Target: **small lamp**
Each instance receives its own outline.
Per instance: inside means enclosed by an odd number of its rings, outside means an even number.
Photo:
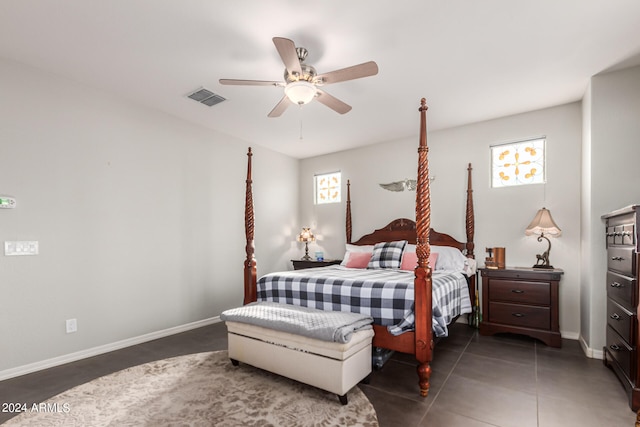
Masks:
[[[533,268],[553,269],[549,262],[549,255],[551,248],[551,243],[547,236],[558,237],[561,235],[561,230],[556,224],[551,216],[550,211],[543,207],[543,208],[538,211],[532,221],[525,230],[525,235],[539,235],[537,240],[541,243],[544,238],[548,243],[548,249],[541,255],[536,255],[537,261]]]
[[[311,228],[303,228],[297,239],[300,242],[304,242],[305,244],[305,256],[300,259],[305,260],[311,260],[311,257],[309,256],[308,247],[308,243],[316,240],[315,237],[310,229]]]

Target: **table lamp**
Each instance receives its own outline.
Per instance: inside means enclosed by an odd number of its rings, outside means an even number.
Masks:
[[[561,231],[554,221],[549,210],[543,207],[542,209],[538,210],[534,218],[525,231],[525,235],[529,236],[534,235],[538,235],[537,241],[541,242],[544,238],[548,243],[548,249],[542,254],[536,255],[537,261],[533,268],[551,269],[555,268],[549,263],[549,255],[551,248],[551,243],[547,236],[558,237],[561,235]]]
[[[308,243],[316,240],[315,237],[310,229],[305,227],[298,236],[297,239],[300,242],[304,242],[305,244],[305,255],[300,259],[305,260],[311,260],[311,257],[309,256],[308,247]]]

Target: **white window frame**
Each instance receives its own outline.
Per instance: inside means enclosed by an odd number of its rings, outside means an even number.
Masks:
[[[318,205],[322,204],[341,203],[341,188],[342,184],[341,177],[341,171],[332,171],[334,172],[315,174],[314,177],[314,204]],[[337,182],[326,184],[323,183],[323,179],[329,180],[329,182],[337,180]]]
[[[546,136],[519,141],[500,144],[490,146],[491,152],[491,188],[497,188],[510,187],[523,185],[540,184],[546,184]]]

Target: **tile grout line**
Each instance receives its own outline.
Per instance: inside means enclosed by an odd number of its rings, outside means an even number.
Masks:
[[[434,403],[435,403],[439,395],[442,391],[446,385],[448,380],[458,365],[462,357],[466,351],[477,331],[470,336],[468,341],[465,346],[461,352],[459,357],[456,360],[453,366],[447,375],[442,385],[434,397],[432,401],[428,406],[423,417],[422,417],[421,421],[425,419]]]

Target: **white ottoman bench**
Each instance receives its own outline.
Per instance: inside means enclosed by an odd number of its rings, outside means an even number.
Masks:
[[[242,362],[336,394],[343,405],[348,403],[347,392],[371,374],[373,330],[370,317],[353,313],[333,312],[268,302],[259,302],[223,312],[221,318],[226,324],[228,331],[228,349],[229,357],[234,365]],[[339,330],[333,329],[335,324],[345,323]]]

